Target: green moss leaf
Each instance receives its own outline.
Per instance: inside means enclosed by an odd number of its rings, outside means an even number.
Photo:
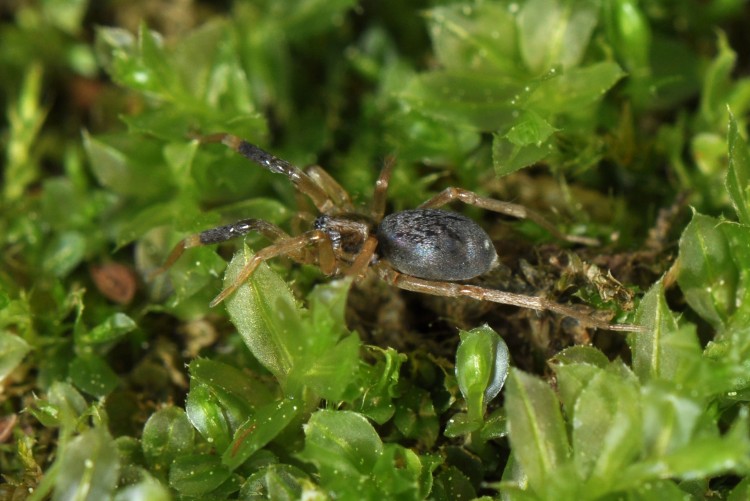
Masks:
[[[574,460],[580,477],[588,480],[590,496],[599,489],[605,493],[611,479],[638,456],[642,444],[641,429],[641,409],[639,405],[639,389],[633,384],[614,373],[599,370],[580,393],[574,407],[572,440]]]
[[[31,350],[31,346],[23,339],[9,332],[4,331],[0,331],[0,383],[19,365],[27,353]]]
[[[270,442],[294,420],[302,413],[302,407],[299,401],[289,398],[270,403],[256,410],[250,418],[237,429],[234,435],[231,446],[225,450],[222,456],[222,463],[232,471],[239,467],[256,452]]]
[[[662,372],[661,367],[664,355],[663,342],[664,337],[674,333],[677,329],[677,318],[670,310],[666,302],[662,283],[660,280],[648,291],[641,301],[636,317],[636,322],[646,327],[648,331],[630,336],[629,340],[633,354],[633,369],[643,383],[651,378],[659,376]]]
[[[504,130],[514,123],[518,108],[518,97],[523,88],[523,83],[503,74],[484,73],[480,74],[446,70],[422,74],[410,82],[400,95],[408,105],[431,117],[447,122],[456,122],[483,131]]]
[[[392,400],[400,393],[398,386],[401,366],[406,360],[406,355],[399,353],[392,348],[381,350],[372,348],[377,359],[376,363],[371,365],[367,364],[360,367],[359,374],[362,381],[362,387],[366,389],[358,394],[355,404],[355,409],[377,423],[382,424],[389,420],[396,410]]]
[[[679,250],[680,267],[677,279],[688,303],[698,314],[718,328],[725,325],[736,306],[735,298],[738,279],[738,272],[726,237],[721,228],[722,221],[695,212],[690,223],[684,231],[680,239]]]
[[[120,339],[137,328],[135,321],[126,314],[118,312],[108,317],[106,320],[87,332],[82,333],[77,337],[76,342],[84,344],[93,345],[111,343]]]
[[[206,441],[222,451],[227,448],[231,440],[230,423],[219,400],[210,388],[191,379],[191,388],[186,400],[185,406],[187,415],[191,423]]]
[[[496,134],[493,138],[493,146],[492,150],[493,164],[496,175],[500,177],[508,175],[516,171],[534,164],[542,160],[550,154],[553,150],[552,145],[546,142],[540,144],[520,145],[515,144],[506,138]]]
[[[740,415],[726,434],[720,437],[714,436],[705,436],[695,437],[690,443],[655,460],[641,463],[633,467],[633,474],[637,475],[648,471],[650,475],[669,476],[674,476],[686,479],[698,479],[712,476],[728,472],[734,472],[745,475],[750,471],[750,440],[748,436],[748,416],[747,409],[742,409]],[[625,469],[624,477],[630,473]]]
[[[339,490],[353,494],[357,492],[363,493],[372,490],[363,483],[361,477],[369,475],[383,453],[383,444],[376,431],[362,415],[349,411],[341,411],[319,410],[312,415],[305,428],[305,447],[300,454],[301,458],[315,465],[321,477],[323,484],[334,490]]]
[[[746,225],[750,225],[750,154],[746,140],[742,137],[738,129],[738,125],[733,115],[730,117],[728,140],[729,156],[729,165],[726,180],[726,187],[736,211],[740,222]]]
[[[112,496],[118,480],[119,460],[117,449],[112,438],[104,429],[90,429],[73,439],[62,450],[55,485],[55,499],[74,499],[84,501],[97,501],[103,499],[108,499]]]
[[[205,359],[197,359],[190,363],[189,368],[191,379],[191,394],[195,383],[198,394],[194,403],[201,405],[202,399],[207,398],[210,406],[220,404],[232,428],[236,428],[249,417],[256,408],[275,401],[278,396],[258,380],[250,378],[245,372],[229,365],[217,361]],[[210,392],[210,396],[206,395],[206,391]],[[188,399],[189,403],[191,398],[189,393]],[[191,410],[187,409],[189,415]]]
[[[495,72],[515,74],[521,70],[516,60],[518,48],[516,22],[512,11],[504,5],[496,3],[458,3],[460,4],[441,6],[428,10],[426,14],[434,50],[442,66],[451,70]]]
[[[567,414],[572,415],[574,407],[580,393],[595,376],[609,365],[609,361],[602,352],[592,347],[577,346],[566,349],[548,361],[557,376],[559,397]]]
[[[301,311],[287,284],[264,264],[261,264],[249,280],[238,289],[235,294],[226,301],[229,314],[245,343],[256,358],[284,385],[294,365],[296,353],[305,346],[304,333],[301,316]],[[252,255],[248,250],[235,254],[228,268],[224,282],[225,286],[230,285]]]
[[[509,423],[509,436],[514,455],[528,478],[529,486],[538,493],[544,492],[546,482],[554,475],[557,468],[567,461],[569,448],[565,428],[557,398],[547,383],[535,377],[515,369],[511,369],[508,379],[506,393],[506,410]]]
[[[202,454],[177,457],[172,464],[169,473],[169,485],[182,494],[189,496],[199,496],[207,494],[214,490],[231,477],[231,471],[222,464],[219,456]]]
[[[45,251],[44,262],[45,271],[57,277],[64,277],[70,273],[85,257],[87,241],[83,234],[77,231],[67,231],[56,235]]]
[[[526,101],[526,106],[542,114],[578,113],[582,110],[589,108],[600,100],[609,89],[626,75],[616,62],[601,62],[584,67],[579,67],[566,70],[558,70],[552,69],[549,77],[542,79],[536,89],[532,90]]]
[[[357,474],[369,474],[383,452],[383,444],[374,428],[361,414],[349,411],[337,411],[319,410],[312,415],[305,428],[305,448],[301,455],[306,460],[314,463],[322,476],[332,479],[338,475],[350,472]]]
[[[539,0],[531,0],[524,3],[518,15],[519,44],[524,61],[533,74],[537,74],[558,65],[568,68],[577,66],[583,56],[598,18],[599,5],[593,1]]]
[[[142,438],[142,447],[146,461],[157,474],[166,476],[170,466],[176,458],[189,454],[193,451],[194,443],[194,430],[185,413],[180,407],[168,407],[158,411],[151,416],[144,426]]]
[[[103,397],[109,394],[119,383],[119,378],[110,367],[107,362],[100,357],[93,355],[85,355],[77,357],[70,362],[69,374],[72,382],[81,390],[91,395],[98,397]]]
[[[242,486],[240,493],[240,499],[249,499],[253,496],[265,496],[272,499],[298,499],[302,492],[304,486],[305,492],[309,493],[309,479],[305,472],[294,466],[283,464],[271,464],[250,475]]]

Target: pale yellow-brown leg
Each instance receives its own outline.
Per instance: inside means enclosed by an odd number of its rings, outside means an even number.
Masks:
[[[463,188],[451,187],[444,190],[432,198],[420,205],[420,208],[436,208],[455,201],[460,201],[468,205],[476,206],[484,209],[522,219],[529,219],[559,239],[575,243],[587,245],[598,245],[599,241],[593,238],[565,234],[560,231],[540,214],[521,205],[497,200],[479,195]]]
[[[549,311],[574,318],[585,326],[606,330],[626,332],[644,332],[645,330],[642,326],[631,324],[612,324],[595,318],[589,313],[582,312],[573,307],[557,303],[544,298],[507,292],[459,283],[424,280],[412,276],[401,274],[384,263],[377,263],[376,268],[378,273],[383,280],[395,286],[403,289],[427,294],[450,297],[467,297],[478,300],[487,301],[540,311]]]
[[[237,290],[253,273],[260,264],[267,260],[278,256],[291,254],[301,251],[307,246],[313,244],[317,244],[322,240],[326,240],[330,241],[328,237],[323,231],[313,230],[302,235],[282,240],[260,250],[245,264],[241,271],[231,284],[222,291],[209,305],[212,307],[216,306]]]

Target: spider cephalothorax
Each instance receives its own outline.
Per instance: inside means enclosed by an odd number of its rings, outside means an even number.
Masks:
[[[437,208],[452,202],[457,201],[514,217],[530,219],[560,239],[592,245],[593,239],[564,235],[540,215],[520,205],[487,198],[461,188],[447,188],[415,209],[385,215],[385,197],[394,162],[386,162],[377,181],[369,212],[357,212],[348,193],[322,168],[314,166],[305,171],[231,134],[217,134],[199,138],[200,142],[221,142],[269,171],[284,175],[292,182],[298,191],[308,197],[320,213],[308,231],[292,236],[273,224],[257,219],[247,219],[189,236],[177,244],[163,265],[154,274],[161,273],[171,266],[187,248],[223,242],[254,231],[266,236],[273,243],[254,254],[233,282],[212,301],[212,307],[224,300],[246,281],[261,262],[284,254],[299,262],[317,265],[324,274],[360,277],[371,268],[386,282],[406,290],[451,297],[466,297],[538,310],[547,310],[575,318],[586,326],[621,331],[642,331],[640,326],[628,324],[609,324],[568,305],[559,304],[545,298],[506,292],[468,284],[463,282],[487,272],[498,264],[498,257],[490,237],[477,223],[463,215]]]

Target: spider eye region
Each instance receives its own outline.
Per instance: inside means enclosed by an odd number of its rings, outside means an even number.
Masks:
[[[415,209],[393,213],[384,218],[377,229],[378,246],[381,257],[387,260],[397,271],[423,279],[447,281],[467,280],[485,273],[497,265],[498,256],[489,236],[477,223],[465,216],[450,211],[430,209]]]

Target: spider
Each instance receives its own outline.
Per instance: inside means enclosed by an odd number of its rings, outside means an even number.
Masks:
[[[539,214],[517,204],[491,199],[461,188],[447,188],[416,208],[385,215],[386,194],[394,163],[392,158],[385,162],[376,183],[369,212],[357,212],[348,193],[322,167],[312,166],[305,171],[234,135],[219,133],[195,138],[202,143],[221,143],[269,171],[286,176],[300,193],[306,195],[320,213],[308,231],[293,237],[274,224],[258,219],[246,219],[185,237],[173,248],[163,265],[152,273],[152,277],[164,272],[176,262],[186,249],[223,242],[256,231],[272,241],[249,259],[235,280],[210,303],[212,307],[225,300],[248,279],[262,262],[278,256],[287,256],[301,263],[316,264],[325,275],[342,275],[360,278],[371,268],[387,283],[405,290],[450,297],[464,297],[542,311],[549,311],[576,319],[585,326],[616,331],[643,331],[641,326],[629,324],[609,324],[575,308],[543,298],[481,287],[464,282],[490,271],[498,264],[498,255],[488,234],[473,220],[463,215],[438,208],[455,201],[514,217],[530,219],[561,240],[591,245],[598,243],[593,239],[563,234]]]

